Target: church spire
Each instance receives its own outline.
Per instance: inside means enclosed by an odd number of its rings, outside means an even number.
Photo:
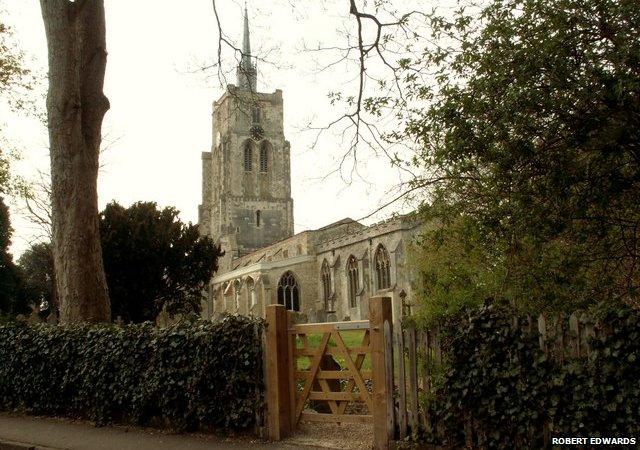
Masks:
[[[239,88],[256,91],[256,83],[257,73],[255,65],[252,63],[249,26],[247,7],[245,2],[244,16],[243,39],[241,60],[237,72],[237,80]]]
[[[243,53],[242,58],[242,62],[245,64],[250,65],[251,63],[250,59],[251,57],[250,34],[249,29],[248,13],[246,4],[245,2],[244,17],[244,25],[243,44],[242,51]]]

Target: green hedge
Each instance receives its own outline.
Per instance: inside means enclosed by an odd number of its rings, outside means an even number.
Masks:
[[[101,424],[112,423],[158,424],[178,430],[207,429],[244,429],[254,424],[256,411],[263,405],[261,337],[263,321],[231,315],[215,323],[200,321],[193,323],[179,323],[168,328],[158,329],[148,323],[139,325],[60,326],[15,324],[0,326],[0,410],[17,410],[35,414],[52,415],[89,419]]]
[[[560,365],[540,350],[537,333],[512,328],[513,314],[509,309],[488,302],[482,307],[450,317],[441,328],[444,358],[444,374],[433,396],[425,404],[438,424],[438,432],[427,430],[418,440],[441,443],[461,448],[465,445],[464,429],[468,419],[473,418],[486,437],[487,448],[542,448],[543,424],[551,423],[550,436],[635,437],[640,435],[640,315],[638,311],[620,305],[602,310],[594,325],[599,334],[590,343],[593,350],[588,358],[569,360]]]

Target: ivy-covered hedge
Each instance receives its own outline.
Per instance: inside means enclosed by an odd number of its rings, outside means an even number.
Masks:
[[[438,425],[438,431],[431,430],[420,439],[461,448],[465,446],[465,426],[472,418],[477,433],[473,440],[479,445],[478,436],[485,448],[543,448],[543,426],[547,422],[551,436],[630,437],[640,436],[640,315],[638,311],[621,306],[605,309],[595,323],[597,337],[589,341],[593,351],[588,358],[570,359],[561,364],[539,349],[538,333],[512,327],[514,313],[503,307],[488,302],[480,308],[450,317],[441,330],[446,369],[434,396],[430,397],[426,405]]]
[[[243,317],[229,316],[216,323],[201,321],[193,323],[179,323],[167,328],[158,329],[148,323],[140,325],[61,326],[14,324],[0,326],[0,410],[17,410],[35,414],[52,415],[90,419],[100,424],[111,423],[157,424],[179,430],[205,428],[228,429],[244,429],[254,424],[256,411],[262,407],[263,397],[261,342],[262,321]]]

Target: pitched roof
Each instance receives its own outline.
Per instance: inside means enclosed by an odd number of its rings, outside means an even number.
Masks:
[[[358,222],[350,218],[345,218],[338,221],[332,223],[316,230],[316,231],[320,231],[332,228],[340,225],[349,224],[354,224],[363,225]]]

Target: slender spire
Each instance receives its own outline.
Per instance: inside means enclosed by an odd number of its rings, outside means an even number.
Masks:
[[[256,88],[256,83],[257,73],[255,65],[252,62],[249,27],[248,14],[246,3],[245,2],[244,16],[243,39],[241,60],[237,72],[237,78],[238,86],[243,89],[249,89],[255,92]]]
[[[250,59],[251,55],[250,36],[249,28],[248,13],[246,4],[245,2],[244,17],[244,24],[243,45],[242,49],[243,55],[243,63],[248,64],[248,66],[251,62]]]

